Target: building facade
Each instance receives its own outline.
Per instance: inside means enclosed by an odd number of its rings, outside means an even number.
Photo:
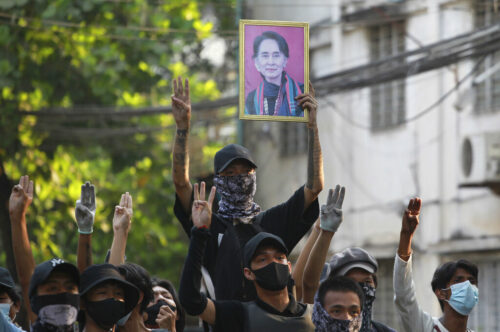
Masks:
[[[442,314],[429,283],[435,270],[443,262],[460,257],[477,263],[480,270],[479,284],[480,300],[470,319],[470,326],[477,331],[500,331],[500,199],[498,186],[500,176],[500,51],[480,59],[470,58],[406,78],[337,93],[324,93],[316,97],[319,101],[318,122],[324,160],[325,190],[319,198],[324,203],[327,189],[338,183],[346,186],[344,221],[331,246],[332,253],[350,246],[361,246],[376,256],[380,265],[375,318],[399,329],[399,324],[393,303],[392,269],[397,247],[402,214],[410,197],[419,196],[423,201],[421,223],[414,239],[414,275],[419,303],[427,311],[435,315]],[[245,0],[243,17],[250,19],[310,22],[310,58],[311,80],[320,84],[327,75],[413,50],[463,34],[500,21],[500,8],[495,0],[469,1],[419,0],[394,1],[356,0],[315,0],[308,2],[293,0]],[[242,127],[243,144],[251,150],[258,165],[258,188],[256,200],[265,208],[281,202],[306,181],[307,134],[305,124],[245,121]],[[470,78],[457,85],[479,62],[478,68]]]

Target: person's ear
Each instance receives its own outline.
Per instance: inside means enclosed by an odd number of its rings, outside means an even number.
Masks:
[[[139,293],[139,299],[137,304],[136,307],[140,307],[142,304],[142,302],[144,298],[144,294],[141,290]]]
[[[287,266],[288,264],[290,274],[292,274],[292,266],[291,262],[287,260]]]
[[[15,314],[18,312],[19,312],[21,305],[20,301],[18,301],[14,302],[11,306],[11,310],[13,310]]]
[[[438,300],[443,301],[448,300],[449,296],[448,291],[447,289],[436,289],[435,292],[435,294],[438,299]]]
[[[248,268],[245,267],[244,270],[244,275],[248,280],[253,281],[255,280],[255,276],[253,272]]]

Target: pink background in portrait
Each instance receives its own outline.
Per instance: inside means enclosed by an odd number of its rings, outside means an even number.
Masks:
[[[245,38],[244,42],[245,48],[245,99],[250,92],[256,89],[262,80],[260,73],[256,70],[252,56],[253,56],[253,42],[256,37],[266,31],[273,31],[284,37],[287,42],[289,49],[289,56],[285,70],[294,80],[300,83],[304,84],[304,27],[273,26],[253,25],[245,24]]]

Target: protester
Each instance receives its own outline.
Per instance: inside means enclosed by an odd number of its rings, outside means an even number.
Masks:
[[[332,277],[324,281],[320,284],[318,292],[315,297],[312,318],[313,322],[316,327],[316,332],[359,332],[362,325],[362,317],[361,312],[363,309],[363,292],[358,284],[350,278],[342,277]]]
[[[445,263],[436,269],[431,283],[432,289],[439,301],[443,314],[440,318],[434,317],[421,309],[416,299],[416,292],[412,274],[412,255],[411,245],[414,234],[419,223],[419,217],[421,206],[421,198],[415,198],[410,200],[409,204],[403,215],[398,251],[395,258],[394,271],[394,281],[395,303],[401,318],[404,329],[409,332],[457,332],[472,331],[467,326],[469,314],[478,302],[478,290],[477,286],[478,274],[477,266],[463,259]]]
[[[305,303],[313,303],[315,293],[318,288],[322,269],[326,259],[331,241],[343,220],[342,206],[345,194],[345,188],[337,185],[335,190],[330,189],[327,200],[327,204],[321,206],[320,221],[316,222],[312,233],[308,239],[304,248],[301,252],[294,270],[293,276],[299,286],[297,291],[298,297]]]
[[[139,300],[139,290],[132,284],[124,280],[119,271],[116,267],[110,264],[97,264],[91,266],[84,271],[81,276],[80,291],[81,302],[84,313],[84,320],[82,323],[84,326],[84,332],[102,332],[109,331],[120,319],[128,314],[135,308]]]
[[[32,275],[28,294],[31,314],[30,317],[36,317],[36,321],[32,321],[31,332],[45,331],[70,332],[74,331],[78,313],[80,302],[78,291],[80,276],[79,272],[76,266],[61,259],[54,258],[36,266]]]
[[[204,293],[200,293],[201,269],[204,251],[208,241],[212,235],[210,231],[212,213],[211,208],[215,194],[215,186],[211,190],[208,201],[205,201],[204,182],[199,192],[197,183],[194,189],[194,201],[192,211],[192,218],[194,226],[191,233],[190,245],[181,279],[180,293],[180,301],[189,314],[198,316],[208,323],[214,326],[215,331],[315,331],[311,319],[312,306],[297,302],[287,288],[291,274],[291,264],[287,258],[288,251],[284,242],[277,236],[269,233],[261,232],[252,237],[244,246],[243,263],[245,277],[254,284],[257,294],[257,299],[249,302],[231,301],[215,301],[207,298]]]
[[[154,297],[153,292],[153,287],[149,273],[139,265],[131,263],[126,263],[118,266],[118,270],[125,280],[134,285],[139,291],[139,300],[136,305],[130,313],[119,321],[119,330],[124,332],[147,331],[152,331],[146,327],[144,319],[145,312],[147,307]]]
[[[256,189],[256,165],[247,149],[237,144],[228,145],[216,153],[214,161],[214,183],[221,198],[218,204],[218,212],[214,213],[210,231],[212,235],[206,247],[204,265],[208,271],[204,275],[204,280],[208,285],[209,293],[211,293],[211,283],[215,288],[214,297],[220,300],[227,299],[252,300],[256,298],[255,288],[244,278],[242,270],[242,249],[247,241],[258,232],[264,231],[277,235],[282,238],[288,249],[292,250],[318,217],[318,209],[317,197],[323,187],[323,178],[322,157],[316,121],[317,103],[314,97],[314,89],[310,93],[297,95],[297,101],[300,106],[309,110],[308,134],[309,138],[308,168],[306,185],[297,190],[286,202],[263,212],[258,204],[253,199]],[[188,80],[183,87],[181,78],[173,81],[174,93],[172,97],[173,113],[177,128],[173,152],[173,179],[176,190],[175,214],[186,232],[189,236],[193,225],[190,217],[193,198],[193,191],[189,176],[188,134],[189,134],[191,111]]]
[[[395,332],[395,330],[379,322],[372,320],[372,313],[374,304],[377,285],[377,278],[376,274],[378,267],[376,259],[365,250],[361,248],[354,247],[348,248],[336,254],[331,258],[329,263],[325,265],[324,271],[325,276],[345,276],[353,280],[358,283],[363,291],[364,297],[363,310],[362,314],[363,318],[363,325],[360,332]]]
[[[175,289],[173,285],[170,281],[162,279],[158,279],[152,278],[154,299],[151,301],[146,310],[148,316],[146,320],[146,326],[153,328],[162,328],[177,332],[183,332],[185,325],[185,313],[180,303]]]
[[[13,323],[15,319],[17,313],[19,312],[21,304],[21,298],[17,292],[15,288],[15,284],[13,279],[10,273],[6,268],[0,267],[0,331],[11,332],[18,332],[22,330]]]

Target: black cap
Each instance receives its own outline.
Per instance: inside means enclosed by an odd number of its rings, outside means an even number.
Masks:
[[[256,251],[260,245],[267,244],[271,244],[275,245],[280,249],[286,254],[288,254],[288,251],[282,239],[276,235],[264,232],[260,232],[251,238],[246,244],[244,248],[244,261],[245,267],[249,267],[252,259]]]
[[[0,286],[3,286],[9,288],[14,288],[15,286],[15,284],[13,279],[9,271],[6,269],[2,267],[0,267]]]
[[[89,267],[82,273],[80,285],[80,297],[84,296],[89,290],[101,283],[109,281],[116,281],[121,287],[122,285],[125,295],[125,303],[126,313],[128,313],[137,305],[139,298],[139,291],[137,287],[125,280],[119,271],[117,267],[111,264],[96,264]]]
[[[360,268],[372,274],[376,273],[378,268],[378,264],[375,258],[362,248],[355,247],[344,249],[343,251],[336,254],[331,258],[330,263],[330,276],[343,276],[347,274],[351,269],[356,268]]]
[[[253,168],[258,168],[254,162],[248,149],[240,145],[236,144],[229,144],[220,150],[215,154],[214,161],[214,170],[215,174],[222,172],[231,162],[237,159],[243,159],[247,161],[251,164]]]
[[[29,287],[29,297],[32,298],[36,293],[36,289],[40,284],[44,283],[51,273],[55,270],[60,271],[64,271],[70,274],[75,281],[78,286],[80,278],[79,271],[76,266],[61,259],[57,258],[52,259],[44,262],[36,266],[32,275]]]

